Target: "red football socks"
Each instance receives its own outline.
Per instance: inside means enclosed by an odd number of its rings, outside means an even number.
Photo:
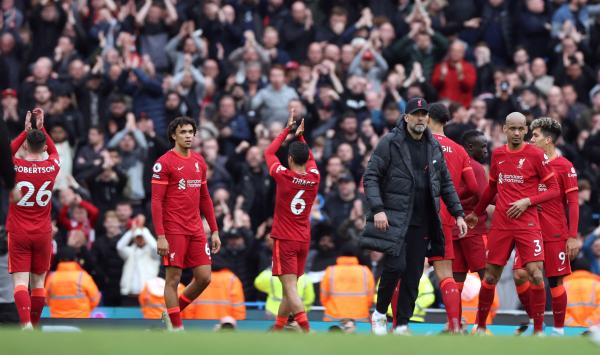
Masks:
[[[459,321],[461,321],[461,327],[462,325],[462,299],[461,297],[464,286],[464,282],[456,282],[457,287],[458,289],[460,302],[459,303]]]
[[[554,328],[563,328],[565,321],[565,316],[567,304],[567,295],[565,289],[563,285],[560,285],[554,288],[551,288],[552,302],[552,306],[554,321]]]
[[[448,277],[450,278],[446,278],[440,282],[440,287],[443,301],[446,308],[447,317],[448,321],[448,330],[451,332],[455,332],[460,330],[460,320],[459,316],[460,310],[460,301],[461,303],[460,294],[457,285],[452,277]]]
[[[278,331],[282,330],[285,326],[287,324],[288,318],[287,316],[277,316],[276,319],[275,325],[273,326],[273,330]]]
[[[29,294],[28,287],[23,285],[17,285],[14,289],[14,297],[17,310],[19,315],[21,327],[27,324],[31,322],[31,299]]]
[[[37,327],[39,324],[43,308],[44,308],[46,300],[46,290],[43,288],[34,288],[31,292],[31,316],[30,316],[33,327]]]
[[[520,301],[524,308],[529,318],[532,319],[533,317],[531,311],[531,304],[530,295],[531,285],[529,281],[526,281],[526,282],[520,285],[516,286],[517,293]]]
[[[294,318],[299,325],[302,329],[303,331],[308,332],[310,331],[310,328],[308,319],[306,313],[302,311],[302,312],[297,313],[294,317]]]
[[[181,313],[188,305],[192,303],[192,301],[187,298],[184,294],[181,294],[179,298],[179,308]]]
[[[539,285],[531,284],[531,310],[534,322],[534,333],[542,332],[544,324],[544,315],[546,300],[545,284],[543,282]]]
[[[167,312],[171,321],[173,328],[182,328],[183,326],[182,320],[181,317],[180,308],[178,307],[167,308]]]
[[[486,329],[488,315],[495,296],[495,284],[488,284],[485,280],[482,281],[479,295],[479,300],[477,316],[478,328],[481,329]]]

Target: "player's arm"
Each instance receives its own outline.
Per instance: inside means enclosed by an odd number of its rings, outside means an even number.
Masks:
[[[14,157],[23,144],[26,138],[28,132],[32,129],[31,120],[32,115],[31,111],[27,111],[26,117],[25,120],[25,126],[24,131],[21,132],[11,143],[11,152]]]
[[[304,118],[303,118],[300,125],[296,131],[296,135],[299,141],[306,144],[309,148],[309,158],[307,162],[306,169],[309,170],[313,169],[317,169],[317,165],[313,155],[312,151],[308,145],[303,134],[304,132]]]
[[[151,208],[152,218],[157,238],[157,253],[162,256],[167,255],[169,247],[165,237],[165,233],[163,221],[163,206],[166,194],[169,178],[169,174],[168,165],[159,159],[154,165],[153,168],[151,198]]]
[[[273,176],[273,171],[277,164],[281,164],[279,160],[276,155],[277,152],[280,148],[283,142],[286,138],[289,133],[289,127],[285,127],[279,135],[267,148],[264,153],[265,157],[265,161],[266,161],[270,176]]]
[[[215,216],[213,202],[209,193],[207,183],[206,169],[206,165],[204,164],[204,172],[202,177],[202,181],[200,195],[200,212],[202,216],[206,219],[209,225],[211,232],[211,251],[215,254],[219,252],[221,244],[218,227]]]
[[[463,169],[462,174],[462,178],[465,184],[466,189],[463,191],[466,195],[475,197],[477,202],[480,198],[480,191],[475,174],[473,168],[469,165]]]

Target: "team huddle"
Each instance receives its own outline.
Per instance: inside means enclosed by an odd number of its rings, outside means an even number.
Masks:
[[[502,270],[515,248],[514,277],[520,299],[529,317],[534,323],[534,333],[542,333],[546,297],[544,275],[549,279],[555,334],[563,334],[567,297],[561,280],[571,272],[569,261],[579,253],[576,241],[578,220],[577,174],[572,164],[558,153],[555,145],[561,134],[561,124],[550,118],[537,118],[528,127],[525,115],[515,112],[508,115],[504,125],[507,143],[492,152],[488,179],[482,165],[487,155],[487,141],[480,131],[465,132],[462,146],[443,135],[443,126],[450,118],[446,108],[440,103],[423,106],[424,100],[418,99],[414,110],[423,112],[430,131],[441,147],[448,172],[465,216],[457,216],[456,209],[441,204],[439,211],[445,244],[443,256],[430,258],[439,280],[448,319],[447,330],[451,333],[462,332],[460,296],[468,272],[476,272],[482,278],[476,324],[478,332],[485,332],[488,316]],[[152,177],[152,217],[157,238],[158,252],[162,257],[166,272],[164,322],[171,331],[183,330],[181,312],[201,294],[210,282],[212,254],[218,253],[221,245],[213,204],[207,187],[207,166],[202,156],[191,149],[197,126],[192,119],[181,117],[172,121],[168,129],[168,137],[174,147],[155,162]],[[32,329],[38,325],[45,300],[44,280],[49,269],[52,254],[51,207],[52,190],[60,165],[56,148],[44,129],[44,111],[36,109],[26,115],[25,130],[11,143],[17,184],[11,198],[7,226],[9,245],[9,271],[13,274],[15,301],[23,329]],[[298,278],[303,274],[310,244],[310,213],[319,188],[320,176],[314,157],[304,138],[304,119],[298,123],[292,109],[287,125],[264,152],[268,171],[276,183],[275,210],[271,235],[273,239],[272,273],[281,279],[283,295],[273,330],[281,330],[292,318],[306,333],[311,329],[296,287]],[[373,334],[387,334],[387,324],[376,310],[372,319]],[[177,293],[183,268],[192,268],[194,279],[182,292]],[[486,226],[487,210],[491,203],[495,205],[489,230]],[[287,162],[281,162],[276,154],[286,144]],[[211,236],[204,235],[203,217],[210,228]],[[379,216],[374,223],[383,229],[387,228],[387,218],[382,226]],[[530,144],[524,141],[529,128],[532,135]],[[33,116],[36,128],[32,127]]]

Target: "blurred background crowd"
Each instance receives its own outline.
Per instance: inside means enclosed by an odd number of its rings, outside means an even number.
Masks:
[[[274,205],[274,181],[269,177],[262,152],[284,127],[290,107],[306,119],[306,134],[322,174],[320,193],[312,211],[312,245],[306,272],[317,293],[327,267],[336,264],[337,257],[357,257],[378,279],[382,254],[359,250],[356,243],[368,211],[362,192],[361,176],[378,139],[396,125],[409,98],[418,97],[447,103],[452,116],[445,133],[460,144],[463,132],[475,129],[484,133],[491,149],[504,144],[502,130],[503,118],[512,111],[523,111],[529,119],[547,115],[562,122],[564,133],[559,142],[560,152],[575,164],[579,178],[581,259],[593,273],[600,274],[599,203],[600,161],[600,5],[586,0],[356,0],[286,1],[282,0],[2,0],[0,12],[0,113],[13,139],[23,128],[24,112],[38,106],[46,111],[46,126],[60,153],[62,165],[53,196],[56,254],[66,245],[76,250],[75,260],[89,273],[102,294],[102,306],[136,305],[146,282],[161,273],[149,210],[152,166],[157,158],[170,149],[165,130],[171,120],[182,115],[191,116],[200,126],[192,148],[203,155],[208,165],[208,182],[221,232],[224,248],[214,259],[214,268],[231,270],[240,280],[245,301],[265,299],[255,286],[255,278],[271,265],[270,227]],[[500,295],[500,308],[514,308],[518,304],[509,295]],[[1,220],[6,217],[8,192],[2,188]]]

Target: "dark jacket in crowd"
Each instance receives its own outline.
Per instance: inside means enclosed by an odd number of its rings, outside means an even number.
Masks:
[[[123,260],[119,255],[117,251],[116,246],[121,236],[117,236],[113,238],[109,238],[105,235],[101,235],[95,240],[92,250],[98,265],[97,272],[95,278],[97,284],[102,293],[102,301],[105,306],[121,306],[121,300],[120,283],[123,265]]]
[[[381,211],[386,213],[390,227],[389,233],[364,233],[361,239],[362,246],[368,249],[377,250],[394,255],[401,255],[407,230],[411,220],[415,195],[415,180],[407,141],[406,125],[402,119],[398,126],[380,140],[369,161],[364,177],[364,185],[365,193],[370,210],[367,216],[367,221],[373,221],[373,215]],[[439,216],[440,202],[440,196],[453,216],[463,216],[464,213],[450,176],[440,144],[433,137],[428,129],[422,138],[428,141],[427,156],[431,196],[436,211],[431,211],[432,217],[436,225],[432,230],[431,242],[427,256],[444,256],[444,237]]]

